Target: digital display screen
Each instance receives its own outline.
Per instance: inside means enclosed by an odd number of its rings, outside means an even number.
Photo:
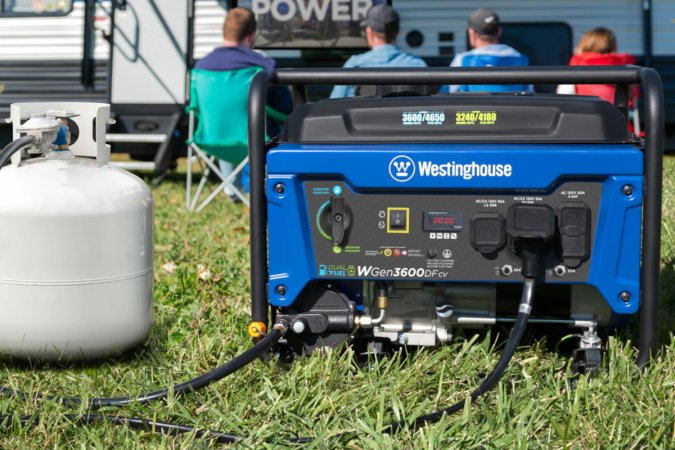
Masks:
[[[387,0],[237,0],[233,5],[250,9],[256,15],[257,29],[254,48],[284,48],[288,49],[337,48],[366,49],[367,45],[365,37],[365,15],[372,5],[392,3]]]
[[[434,216],[436,217],[432,217],[432,224],[435,225],[454,225],[456,220],[457,219],[453,216]]]
[[[424,213],[424,231],[459,231],[462,229],[463,221],[462,213],[458,211],[428,211]]]

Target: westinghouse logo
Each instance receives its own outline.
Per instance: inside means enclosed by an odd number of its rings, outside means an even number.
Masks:
[[[453,161],[439,164],[429,161],[420,161],[416,164],[411,158],[405,155],[398,155],[391,160],[389,164],[389,173],[393,180],[400,182],[405,182],[411,180],[417,171],[421,177],[454,177],[469,180],[476,178],[512,177],[513,169],[512,164],[491,163],[478,163],[474,161],[467,163],[460,163]]]
[[[392,178],[396,181],[403,182],[410,180],[415,174],[415,164],[413,160],[409,157],[404,155],[400,155],[395,157],[390,161],[389,168],[389,173]]]

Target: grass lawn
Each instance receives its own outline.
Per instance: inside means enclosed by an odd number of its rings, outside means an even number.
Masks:
[[[143,417],[225,431],[247,436],[236,448],[294,448],[284,438],[299,436],[317,436],[317,440],[307,448],[401,449],[490,448],[675,448],[675,238],[675,157],[666,157],[664,175],[661,342],[662,353],[643,374],[634,365],[636,352],[631,341],[637,334],[634,326],[609,341],[607,370],[594,379],[581,379],[574,390],[568,375],[569,357],[549,351],[542,339],[519,349],[499,386],[459,414],[417,430],[405,430],[391,436],[377,431],[391,420],[408,419],[444,407],[466,396],[493,366],[502,348],[493,346],[489,334],[478,334],[468,341],[461,338],[446,346],[382,359],[364,369],[358,365],[351,351],[335,351],[298,360],[291,367],[259,360],[209,388],[180,399],[170,399],[145,406],[102,409],[104,413]],[[248,216],[243,206],[226,201],[214,202],[201,214],[188,214],[184,206],[184,179],[181,174],[167,180],[156,190],[154,324],[149,338],[141,348],[126,356],[100,365],[56,367],[5,362],[0,371],[0,384],[27,392],[84,397],[134,395],[186,380],[225,362],[251,345],[246,330],[249,318]],[[76,426],[62,415],[69,410],[52,402],[0,397],[0,414],[37,414],[38,426],[15,424],[0,430],[0,448],[200,448],[218,445],[193,435],[167,436],[103,423],[89,427]],[[334,433],[356,430],[359,438],[345,443],[330,438]]]

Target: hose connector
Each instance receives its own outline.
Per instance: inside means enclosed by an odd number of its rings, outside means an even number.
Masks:
[[[35,142],[31,149],[31,153],[45,154],[50,152],[54,147],[53,143],[57,138],[58,133],[61,127],[61,122],[52,117],[48,117],[44,112],[40,114],[32,114],[29,120],[24,123],[16,127],[16,131],[30,135],[35,137]]]
[[[374,318],[370,315],[360,315],[355,317],[355,324],[356,328],[371,328],[382,323],[384,320],[389,304],[389,298],[388,298],[386,285],[382,282],[377,282],[377,295],[376,299],[377,307],[379,310],[379,315]]]
[[[389,300],[387,295],[382,295],[378,294],[377,301],[377,303],[378,309],[382,310],[386,310],[387,309],[389,304]]]
[[[288,320],[281,318],[283,319],[278,319],[272,328],[280,332],[282,337],[283,337],[288,330],[290,326],[290,322]]]

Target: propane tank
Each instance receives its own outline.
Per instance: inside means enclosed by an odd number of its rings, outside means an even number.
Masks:
[[[145,183],[133,174],[108,164],[110,149],[105,143],[105,127],[109,120],[109,105],[86,103],[23,103],[11,105],[11,113],[15,139],[22,134],[35,135],[37,144],[12,156],[12,164],[0,169],[0,353],[35,360],[91,360],[120,353],[142,342],[148,335],[152,322],[153,233],[153,198]],[[53,110],[20,125],[28,115]],[[69,123],[70,132],[64,130],[64,123]],[[27,159],[32,152],[42,154]],[[79,112],[77,118],[70,111]]]

